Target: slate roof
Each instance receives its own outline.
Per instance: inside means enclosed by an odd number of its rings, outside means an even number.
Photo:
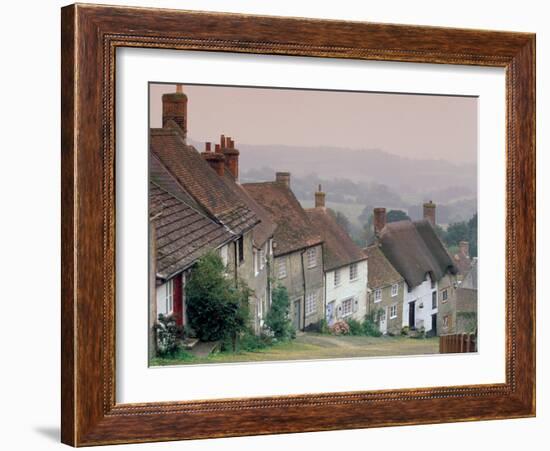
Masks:
[[[411,289],[421,284],[429,273],[433,280],[440,280],[448,271],[455,275],[457,270],[451,257],[428,220],[414,221],[407,220],[399,221],[386,224],[380,234],[379,239],[382,251],[395,268],[404,278]]]
[[[229,228],[234,234],[240,234],[251,228],[259,222],[259,218],[232,190],[228,180],[219,176],[203,158],[195,148],[186,144],[180,129],[173,121],[169,121],[165,127],[160,129],[151,129],[150,149],[187,193],[192,197],[194,201]]]
[[[311,224],[306,213],[292,192],[283,182],[263,182],[261,183],[248,183],[242,185],[254,200],[267,211],[272,222],[276,223],[274,235],[274,255],[277,256],[296,251],[311,246],[321,244],[322,240],[321,236]]]
[[[229,230],[209,216],[182,188],[155,156],[150,155],[149,212],[155,227],[157,277],[167,279],[191,266],[196,260],[208,252],[236,238]]]
[[[386,257],[377,244],[375,244],[366,248],[366,253],[368,257],[368,286],[372,288],[382,288],[396,283],[403,282],[403,278]]]
[[[368,259],[360,247],[356,245],[346,232],[336,221],[333,215],[330,214],[326,208],[318,207],[316,208],[306,209],[310,222],[319,232],[323,241],[323,259],[325,271],[329,271],[360,261]]]

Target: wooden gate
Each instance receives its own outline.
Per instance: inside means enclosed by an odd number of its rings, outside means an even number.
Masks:
[[[465,333],[460,334],[444,335],[440,336],[439,347],[439,353],[458,353],[477,352],[477,340],[476,335],[472,333],[469,334]]]

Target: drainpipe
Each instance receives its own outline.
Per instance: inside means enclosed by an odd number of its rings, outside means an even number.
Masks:
[[[305,330],[306,316],[306,279],[305,274],[304,255],[307,249],[306,247],[301,253],[301,265],[302,269],[303,285],[303,289],[304,293],[303,298],[303,327]]]

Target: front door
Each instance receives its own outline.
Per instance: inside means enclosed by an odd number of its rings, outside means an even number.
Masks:
[[[414,330],[415,328],[415,309],[416,301],[413,301],[409,303],[409,328],[410,330]]]
[[[300,329],[301,308],[301,300],[299,299],[295,301],[294,302],[294,308],[293,325],[296,331],[299,331]]]
[[[387,333],[387,306],[379,311],[379,327],[380,331],[383,335]]]
[[[431,319],[432,319],[431,324],[431,333],[433,336],[437,336],[437,314],[435,313],[436,314],[432,314]]]
[[[326,317],[328,325],[330,326],[332,325],[334,321],[335,311],[335,301],[332,301],[327,304],[326,313]]]

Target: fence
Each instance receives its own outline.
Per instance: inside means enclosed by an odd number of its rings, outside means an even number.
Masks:
[[[439,353],[458,353],[477,352],[477,342],[476,335],[472,333],[468,334],[463,332],[462,334],[444,335],[440,336],[439,345]]]

